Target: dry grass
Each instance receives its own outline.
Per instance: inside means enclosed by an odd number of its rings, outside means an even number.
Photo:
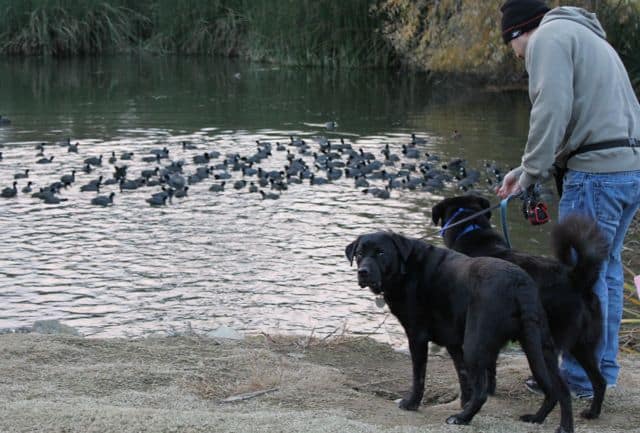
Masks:
[[[640,301],[633,280],[634,276],[640,275],[640,256],[637,251],[640,251],[640,212],[636,216],[628,231],[623,252],[623,262],[625,270],[625,299],[623,324],[620,334],[620,347],[623,352],[638,354],[640,351]]]
[[[498,367],[498,394],[490,399],[469,428],[444,426],[444,419],[458,409],[457,382],[451,361],[445,355],[430,356],[424,404],[419,412],[409,413],[399,410],[393,401],[409,389],[411,373],[409,356],[368,338],[348,338],[336,332],[336,336],[326,339],[304,336],[260,335],[240,341],[226,341],[194,336],[135,340],[115,339],[105,340],[31,334],[0,334],[0,431],[13,432],[216,432],[281,432],[420,433],[450,432],[523,433],[552,431],[558,421],[558,410],[554,411],[545,425],[533,428],[517,421],[517,415],[531,410],[539,403],[521,385],[529,373],[525,358],[513,353],[501,356]],[[637,401],[640,396],[640,357],[622,356],[623,371],[619,389],[608,395],[602,420],[587,422],[576,418],[576,430],[585,433],[611,433],[638,430]],[[247,392],[274,389],[278,390],[235,403],[221,404],[222,399]],[[575,402],[575,414],[585,405]]]
[[[203,399],[218,401],[229,396],[279,387],[282,383],[284,375],[282,364],[276,361],[274,365],[266,364],[261,354],[256,353],[246,359],[235,358],[239,365],[233,366],[233,374],[230,369],[224,372],[217,371],[214,375],[210,373],[186,378],[181,382],[183,387]]]

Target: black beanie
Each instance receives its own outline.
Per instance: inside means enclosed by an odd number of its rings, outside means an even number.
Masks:
[[[502,18],[501,26],[503,39],[506,45],[513,39],[537,27],[545,14],[550,10],[542,0],[508,0],[501,6]]]

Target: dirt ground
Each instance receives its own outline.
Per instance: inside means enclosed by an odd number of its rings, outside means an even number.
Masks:
[[[522,388],[522,381],[529,375],[526,361],[520,353],[513,351],[503,354],[499,360],[497,396],[491,397],[470,426],[447,426],[443,421],[459,408],[457,385],[451,361],[443,350],[430,356],[425,400],[419,412],[406,412],[398,409],[395,402],[409,387],[411,375],[409,356],[371,339],[335,337],[325,340],[294,337],[260,335],[236,341],[195,336],[137,339],[99,339],[30,333],[0,335],[0,431],[5,432],[404,432],[475,432],[498,433],[553,432],[558,422],[558,408],[541,427],[520,423],[517,416],[535,410],[541,399]],[[622,356],[623,371],[618,388],[608,393],[601,419],[586,421],[576,417],[576,432],[613,432],[640,431],[640,356]],[[226,398],[257,391],[270,391],[256,397],[229,403],[222,402]],[[585,403],[574,401],[574,414],[578,414]]]

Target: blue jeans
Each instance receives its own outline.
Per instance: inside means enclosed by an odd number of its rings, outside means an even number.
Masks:
[[[624,274],[621,258],[621,252],[626,232],[640,205],[640,171],[605,173],[588,173],[568,170],[564,178],[563,187],[564,191],[559,203],[559,220],[573,212],[579,212],[590,216],[596,220],[607,239],[610,247],[608,259],[604,263],[594,290],[600,300],[603,320],[603,337],[596,354],[600,362],[600,369],[608,385],[615,385],[618,377],[619,367],[616,359],[618,350],[618,337],[623,311]],[[563,353],[560,369],[572,391],[592,391],[591,384],[585,372],[570,354]]]

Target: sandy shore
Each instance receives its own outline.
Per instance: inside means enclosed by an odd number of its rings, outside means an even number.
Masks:
[[[325,341],[305,338],[261,335],[238,341],[206,338],[196,336],[138,339],[91,339],[79,337],[30,333],[0,335],[0,432],[360,432],[481,432],[496,433],[553,432],[558,422],[558,408],[541,427],[518,422],[518,415],[534,411],[541,399],[525,391],[521,384],[528,374],[526,360],[516,351],[500,357],[497,396],[490,398],[470,427],[446,426],[443,420],[458,409],[457,386],[451,361],[441,352],[430,356],[425,400],[419,412],[402,412],[394,403],[409,387],[411,374],[409,356],[367,338],[333,338]],[[586,403],[574,401],[576,432],[609,432],[640,431],[640,357],[622,357],[623,372],[620,386],[608,394],[601,420],[585,421],[576,416]],[[224,399],[257,391],[265,394],[225,404]]]

